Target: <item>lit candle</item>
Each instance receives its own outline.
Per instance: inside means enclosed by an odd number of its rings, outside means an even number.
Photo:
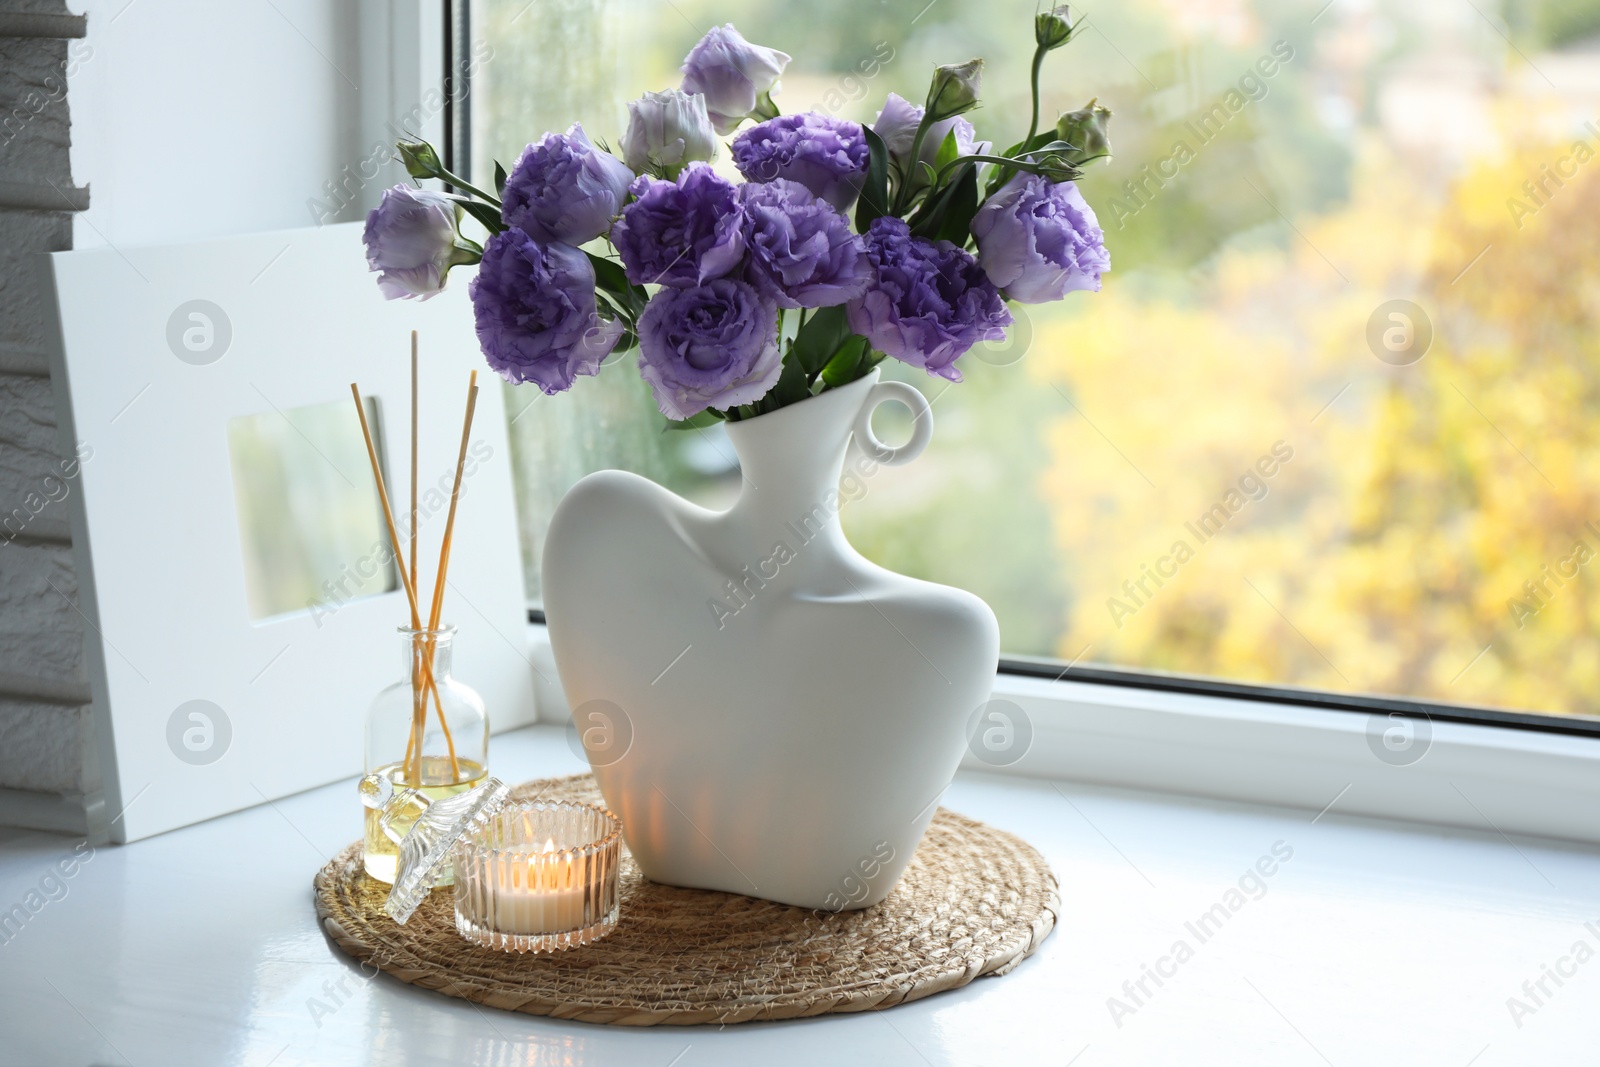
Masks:
[[[584,901],[589,857],[557,849],[553,838],[547,838],[542,846],[519,845],[503,850],[504,861],[497,871],[490,911],[492,925],[502,933],[526,935],[560,933],[581,928],[584,924]]]
[[[462,842],[455,857],[455,905],[457,930],[470,941],[510,951],[552,951],[585,943],[609,932],[618,916],[617,879],[621,838],[620,825],[611,813],[594,805],[561,802],[512,805],[495,814],[481,831]]]

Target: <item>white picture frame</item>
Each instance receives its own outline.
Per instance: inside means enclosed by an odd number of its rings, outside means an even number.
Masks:
[[[349,383],[380,403],[379,435],[395,517],[401,521],[409,496],[409,331],[421,332],[419,481],[448,487],[455,466],[470,370],[481,370],[471,449],[479,462],[463,483],[443,617],[457,626],[456,675],[483,694],[495,731],[535,721],[533,666],[527,655],[527,618],[502,388],[479,354],[466,287],[473,269],[456,268],[444,293],[428,301],[385,301],[366,267],[359,223],[159,247],[94,249],[50,254],[45,287],[57,312],[52,359],[64,455],[81,454],[70,513],[104,797],[90,803],[90,831],[115,842],[131,841],[361,773],[365,711],[378,690],[404,677],[399,627],[410,618],[403,590],[346,600],[334,594],[320,609],[253,621],[248,605],[226,427],[234,417],[342,401],[358,429]],[[421,526],[421,596],[428,597],[445,510],[439,509]],[[196,700],[223,710],[211,727],[178,710]],[[349,800],[352,837],[359,832],[361,806],[353,790]],[[372,481],[366,464],[345,476]],[[199,730],[171,744],[173,730]]]

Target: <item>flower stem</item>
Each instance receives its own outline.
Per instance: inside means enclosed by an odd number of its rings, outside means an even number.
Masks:
[[[918,126],[907,159],[908,163],[907,170],[911,173],[902,173],[894,202],[893,214],[900,217],[909,205],[908,193],[911,187],[911,176],[916,173],[916,162],[920,156],[920,152],[930,126],[928,115],[926,111]]]
[[[1043,60],[1050,49],[1041,44],[1036,49],[1032,64],[1031,73],[1032,110],[1030,125],[1027,136],[1023,144],[1025,152],[1038,131],[1040,99],[1040,78]]]
[[[952,161],[939,171],[935,185],[942,185],[947,174],[963,165],[985,162],[1006,168],[1034,173],[1038,172],[1038,165],[1026,159],[979,154],[969,154]]]
[[[438,167],[433,172],[433,176],[457,188],[462,189],[497,208],[502,206],[499,199],[476,187],[443,167]]]

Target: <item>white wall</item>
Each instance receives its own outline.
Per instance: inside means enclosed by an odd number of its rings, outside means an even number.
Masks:
[[[89,56],[71,77],[72,171],[77,184],[91,186],[90,209],[75,219],[74,247],[161,243],[315,224],[308,200],[327,199],[327,185],[367,154],[358,133],[364,95],[387,94],[387,85],[363,86],[362,4],[356,0],[110,0],[87,3]],[[354,206],[341,213],[340,220],[358,217]]]
[[[61,453],[43,340],[47,315],[32,284],[39,252],[110,245],[120,249],[357,219],[383,188],[406,177],[390,157],[396,121],[437,140],[440,123],[436,91],[442,72],[442,0],[82,0],[88,36],[59,0],[0,0],[0,14],[23,12],[43,19],[0,21],[0,115],[10,122],[0,147],[0,517],[46,492]],[[53,496],[44,512],[30,505],[24,539],[1,541],[0,574],[0,823],[81,831],[98,795],[100,770],[86,739],[89,714],[77,577],[64,506]],[[48,76],[61,68],[68,71],[66,98]],[[83,186],[89,187],[89,210],[80,211]]]

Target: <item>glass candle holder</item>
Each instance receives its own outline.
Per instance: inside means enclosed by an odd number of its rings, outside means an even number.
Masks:
[[[570,802],[510,803],[488,818],[479,830],[461,840],[454,855],[456,927],[462,938],[480,945],[513,952],[551,952],[585,944],[607,935],[616,924],[619,909],[617,883],[622,826],[615,816],[599,806]]]
[[[398,923],[405,924],[445,873],[453,871],[451,863],[457,843],[482,829],[486,823],[509,799],[509,788],[491,776],[467,792],[433,800],[415,788],[396,790],[389,778],[379,774],[368,774],[361,779],[357,788],[363,804],[376,819],[381,831],[397,848],[398,859],[395,876],[385,902],[385,912]]]

